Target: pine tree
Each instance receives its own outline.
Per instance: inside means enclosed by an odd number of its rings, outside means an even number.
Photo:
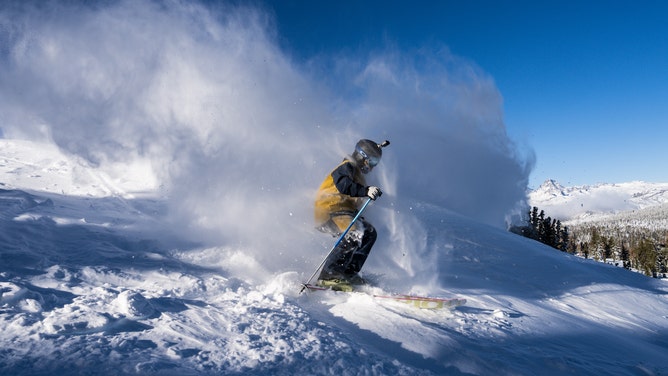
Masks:
[[[645,275],[652,276],[656,276],[656,254],[654,245],[650,239],[643,238],[636,247],[635,252],[635,259],[637,264],[637,268],[642,271]]]
[[[589,257],[589,243],[585,242],[581,242],[580,245],[580,251],[582,255],[585,259],[588,259]]]
[[[545,221],[544,214],[542,218],[539,214],[539,219],[537,231],[537,236],[536,240],[541,241],[539,242],[544,242],[545,225]],[[543,213],[542,210],[541,213]]]
[[[554,237],[553,222],[552,218],[548,216],[548,217],[543,219],[542,224],[539,231],[539,241],[554,248]]]
[[[593,227],[591,231],[591,244],[592,250],[590,250],[594,252],[594,257],[597,261],[598,260],[600,259],[599,246],[601,239],[600,233],[597,227]]]
[[[564,252],[568,252],[569,251],[570,241],[570,236],[568,227],[566,226],[560,232],[559,249]],[[558,225],[561,226],[561,222],[558,222]]]
[[[601,239],[603,250],[603,260],[606,260],[612,258],[613,254],[612,250],[614,246],[614,239],[612,236],[608,237],[603,236]]]
[[[539,227],[539,219],[538,208],[534,206],[531,212],[530,213],[529,220],[529,224],[530,226],[533,230],[532,238],[537,239],[537,235]]]
[[[621,245],[620,259],[621,259],[623,264],[623,268],[630,269],[630,265],[629,256],[630,256],[629,251],[626,246],[624,242]]]
[[[662,274],[665,275],[668,271],[668,249],[664,247],[665,248],[663,248],[656,252],[656,264],[655,268],[657,272]]]

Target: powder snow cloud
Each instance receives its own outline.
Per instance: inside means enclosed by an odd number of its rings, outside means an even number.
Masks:
[[[378,227],[388,229],[394,239],[420,233],[420,221],[405,210],[417,202],[439,205],[492,225],[503,226],[505,216],[523,202],[533,159],[520,156],[503,123],[502,98],[491,77],[469,61],[453,55],[445,46],[431,46],[408,52],[385,46],[362,56],[322,56],[300,64],[279,46],[271,17],[261,9],[249,6],[124,0],[88,5],[30,2],[0,5],[0,127],[3,137],[46,140],[101,167],[120,175],[119,164],[147,163],[169,198],[171,223],[189,236],[205,242],[233,245],[255,250],[257,259],[280,269],[302,263],[305,249],[326,248],[331,241],[313,230],[311,207],[316,186],[360,138],[393,141],[370,180],[386,192],[370,213]]]

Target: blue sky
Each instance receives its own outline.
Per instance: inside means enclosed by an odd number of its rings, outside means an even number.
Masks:
[[[280,45],[297,60],[306,61],[313,57],[331,54],[357,54],[389,44],[405,49],[423,45],[446,45],[456,55],[472,61],[493,77],[504,99],[505,122],[509,136],[519,144],[527,145],[535,151],[537,161],[529,185],[536,188],[544,179],[553,178],[566,185],[595,184],[601,182],[617,183],[634,180],[668,182],[668,24],[668,2],[660,1],[409,1],[262,1],[264,8],[274,14]]]

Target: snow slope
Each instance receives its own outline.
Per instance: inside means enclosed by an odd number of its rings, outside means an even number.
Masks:
[[[251,3],[118,0],[109,2],[0,2],[0,189],[0,374],[149,374],[171,375],[206,374],[666,374],[666,287],[662,282],[564,255],[502,230],[505,215],[522,204],[533,163],[531,150],[523,150],[508,137],[503,120],[503,97],[489,74],[443,46],[421,46],[405,51],[390,46],[296,62],[282,47],[270,13]],[[450,312],[419,311],[359,294],[316,293],[299,295],[297,290],[334,241],[313,229],[311,199],[323,176],[360,137],[388,138],[393,144],[368,182],[381,186],[385,194],[364,213],[378,228],[379,240],[363,272],[386,292],[466,297],[469,303]]]
[[[114,181],[103,171],[47,145],[0,139],[0,297],[0,374],[26,375],[140,374],[144,375],[261,374],[430,375],[434,374],[509,375],[664,375],[668,373],[665,355],[668,349],[668,284],[624,270],[577,258],[421,201],[408,205],[423,231],[414,233],[420,247],[403,251],[420,252],[421,264],[399,264],[408,277],[399,285],[378,258],[402,251],[386,241],[372,253],[365,275],[392,292],[466,297],[467,304],[452,311],[422,311],[394,303],[376,301],[368,295],[322,292],[299,295],[299,283],[309,276],[319,255],[304,256],[303,268],[281,269],[241,247],[197,244],[177,236],[165,221],[167,206],[150,182]],[[381,238],[395,233],[387,229],[381,229]],[[383,211],[376,202],[368,210]]]

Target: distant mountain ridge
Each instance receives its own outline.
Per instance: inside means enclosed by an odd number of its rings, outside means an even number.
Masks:
[[[566,187],[552,179],[548,179],[539,187],[528,194],[529,204],[543,210],[552,217],[564,221],[577,221],[599,219],[626,213],[649,210],[655,214],[659,207],[668,206],[668,183],[652,183],[640,181],[613,184],[607,183],[592,185]]]

